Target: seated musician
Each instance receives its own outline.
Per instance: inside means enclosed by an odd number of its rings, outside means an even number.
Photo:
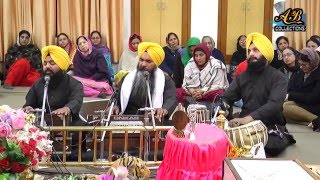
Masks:
[[[87,124],[80,120],[79,113],[83,100],[83,87],[81,83],[72,77],[66,74],[66,70],[67,70],[70,64],[70,59],[68,55],[65,50],[60,47],[52,45],[42,48],[42,55],[43,69],[44,75],[48,75],[51,77],[49,82],[48,89],[48,99],[46,105],[46,113],[49,113],[60,116],[65,116],[70,114],[72,117],[72,126],[83,126]],[[36,108],[42,108],[42,104],[43,98],[45,81],[44,77],[42,77],[36,81],[30,89],[26,96],[26,101],[23,109],[28,112],[32,111]],[[76,150],[77,148],[75,144],[78,144],[78,136],[76,132],[74,135],[72,149]],[[85,141],[82,145],[82,150],[86,150]],[[85,134],[82,136],[85,137]]]
[[[126,115],[144,114],[144,112],[138,110],[141,108],[150,107],[149,102],[147,97],[147,93],[146,74],[150,74],[149,75],[152,103],[154,109],[155,107],[155,116],[159,121],[163,117],[168,120],[177,105],[177,102],[175,94],[175,85],[173,81],[169,76],[164,74],[162,70],[158,67],[164,59],[165,54],[161,46],[155,43],[147,42],[141,42],[138,47],[138,52],[139,60],[136,69],[127,74],[121,81],[118,86],[119,92],[115,95],[116,103],[113,110],[113,114],[117,114],[121,113]]]
[[[295,141],[291,135],[289,135],[285,127],[286,123],[282,115],[282,106],[286,96],[287,80],[285,76],[278,70],[270,66],[270,62],[272,61],[274,54],[273,47],[269,39],[260,33],[255,32],[248,35],[246,41],[246,48],[248,52],[248,65],[247,70],[239,74],[237,78],[233,80],[229,87],[224,93],[222,98],[228,105],[232,105],[236,101],[243,98],[243,104],[241,113],[239,118],[234,118],[229,121],[229,125],[232,127],[243,125],[255,120],[260,120],[265,124],[268,129],[268,141],[265,147],[266,154],[270,156],[278,155],[281,152],[289,145],[295,143]]]

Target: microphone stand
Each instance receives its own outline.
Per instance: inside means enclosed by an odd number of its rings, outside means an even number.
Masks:
[[[47,93],[49,81],[50,80],[46,80],[45,82],[44,89],[43,102],[42,102],[41,117],[40,126],[43,127],[44,127],[44,115],[46,110],[45,107],[45,102],[47,97]]]
[[[148,99],[151,111],[151,116],[153,128],[154,132],[156,130],[155,123],[154,109],[153,108],[151,96],[150,89],[149,79],[148,78],[146,82],[147,86],[147,91]]]
[[[104,154],[104,142],[106,131],[103,131],[100,139],[100,161],[105,161]],[[105,122],[105,126],[106,128],[109,124],[110,119],[112,112],[115,102],[113,100],[112,103],[111,103],[107,118],[105,121],[107,122]],[[101,126],[103,122],[104,121],[104,117],[105,111],[102,111],[101,114]]]

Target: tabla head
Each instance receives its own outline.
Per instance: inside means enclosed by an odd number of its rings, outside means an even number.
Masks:
[[[179,110],[175,112],[172,117],[173,125],[177,130],[183,130],[185,128],[189,121],[189,119],[187,115],[184,111],[179,111]]]

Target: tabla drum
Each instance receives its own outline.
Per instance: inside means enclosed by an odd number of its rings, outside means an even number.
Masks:
[[[205,105],[197,104],[190,104],[187,109],[187,113],[190,120],[191,121],[195,120],[195,123],[207,123],[205,122],[209,120],[209,111]]]
[[[247,145],[252,146],[261,142],[262,142],[264,146],[265,146],[268,140],[267,128],[260,120],[256,120],[247,124],[236,127],[226,129],[226,132],[233,145],[239,148],[244,146]]]

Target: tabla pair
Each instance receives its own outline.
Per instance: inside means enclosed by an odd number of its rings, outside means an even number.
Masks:
[[[256,120],[247,124],[236,127],[226,129],[226,132],[230,140],[233,144],[235,146],[239,148],[247,145],[252,146],[262,142],[264,146],[267,144],[268,140],[268,131],[266,126],[260,120]]]

